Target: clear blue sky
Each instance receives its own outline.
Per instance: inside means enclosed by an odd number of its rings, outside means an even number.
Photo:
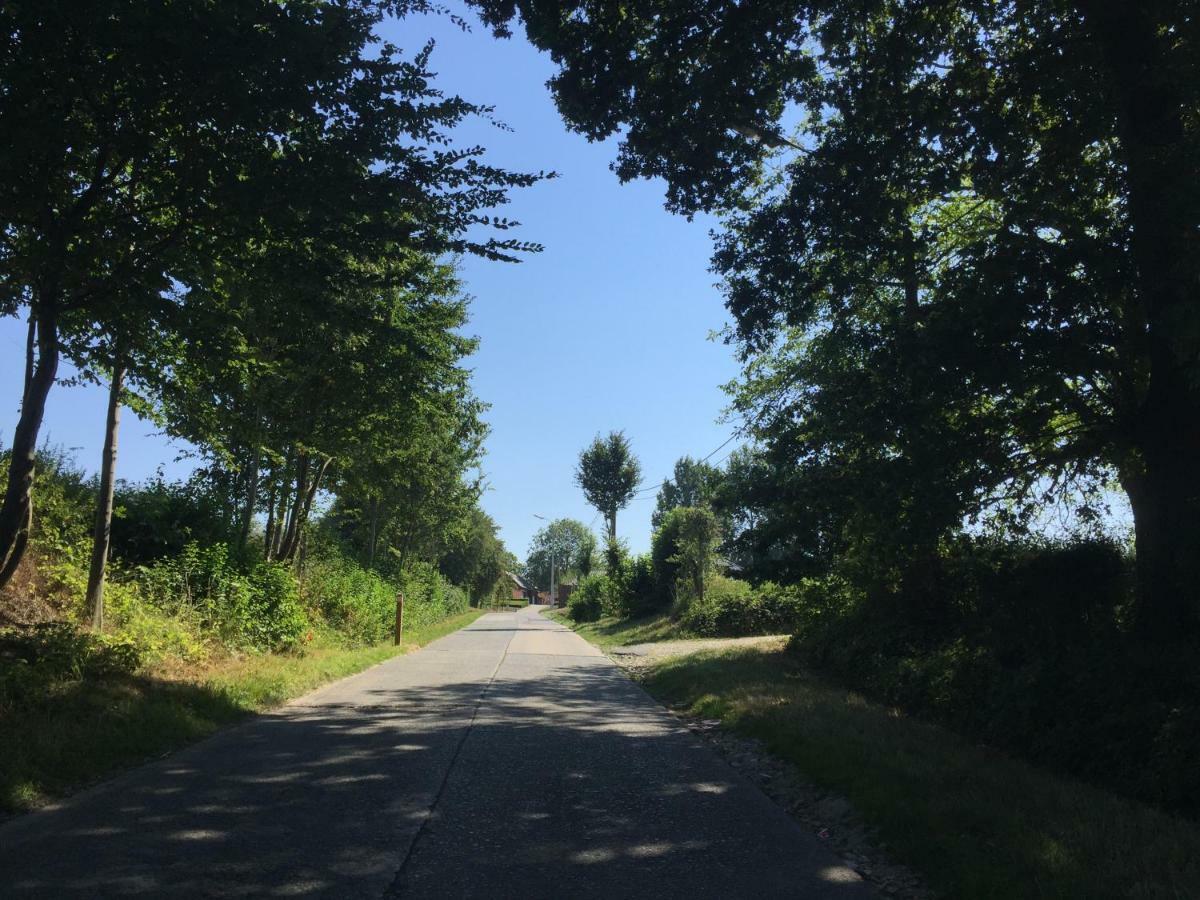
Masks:
[[[729,348],[707,337],[728,319],[708,266],[711,222],[688,222],[662,210],[663,185],[643,182],[621,186],[609,169],[615,146],[591,144],[564,128],[545,86],[554,66],[519,37],[499,42],[477,24],[465,35],[443,17],[392,22],[384,36],[413,53],[431,36],[438,39],[433,61],[441,90],[494,106],[511,133],[477,122],[462,129],[462,142],[486,145],[490,161],[515,169],[556,170],[561,177],[518,193],[501,213],[524,223],[516,236],[545,244],[545,252],[517,265],[466,259],[462,274],[473,301],[470,331],[483,340],[473,361],[476,393],[492,406],[486,417],[491,427],[484,468],[489,486],[481,504],[498,522],[508,548],[522,558],[539,523],[534,515],[576,518],[600,530],[600,522],[572,482],[577,453],[598,432],[624,428],[641,460],[647,486],[666,478],[679,455],[705,456],[729,437],[734,425],[717,423],[726,399],[719,387],[738,372]],[[43,437],[76,450],[81,464],[94,471],[100,455],[105,401],[100,388],[57,386],[50,396]],[[168,475],[185,476],[191,465],[150,425],[127,414],[123,422],[118,475],[136,481],[163,466]],[[0,320],[0,441],[11,443],[22,377],[23,325],[12,318]],[[618,516],[618,531],[636,552],[648,549],[654,493],[648,491]],[[713,457],[721,461],[737,442]]]

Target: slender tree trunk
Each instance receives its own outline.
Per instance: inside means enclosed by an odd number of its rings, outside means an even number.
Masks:
[[[290,491],[288,486],[294,454],[293,448],[289,447],[284,464],[277,474],[278,500],[274,516],[274,528],[272,534],[272,539],[267,546],[266,559],[269,561],[278,558],[285,530],[286,512],[289,506]]]
[[[1169,638],[1200,627],[1200,606],[1196,599],[1200,576],[1200,367],[1195,338],[1200,325],[1200,258],[1194,236],[1200,227],[1200,193],[1189,141],[1177,66],[1173,71],[1169,41],[1183,23],[1156,20],[1154,6],[1125,0],[1080,0],[1080,7],[1105,57],[1108,90],[1116,104],[1126,176],[1133,257],[1138,272],[1137,293],[1147,321],[1149,383],[1135,432],[1141,467],[1132,501],[1137,549],[1139,626],[1148,637]]]
[[[53,297],[37,303],[36,324],[37,361],[27,356],[26,387],[12,444],[8,476],[3,502],[0,506],[0,589],[10,581],[24,555],[32,525],[32,490],[36,461],[36,444],[45,409],[46,399],[55,379],[59,358],[58,322]]]
[[[291,558],[294,548],[308,487],[308,475],[312,461],[306,452],[299,457],[294,496],[288,516],[285,533],[278,552],[277,558],[281,560],[287,560]]]
[[[120,341],[115,354],[107,408],[106,427],[95,518],[92,549],[85,605],[90,611],[93,629],[100,630],[104,625],[104,591],[105,571],[111,543],[111,529],[122,390],[127,371],[126,353]]]
[[[289,507],[290,491],[286,483],[282,483],[280,489],[280,493],[277,506],[275,528],[269,554],[268,559],[278,559],[284,535],[287,511]]]
[[[369,533],[368,556],[367,568],[372,568],[374,564],[377,542],[380,500],[376,497],[372,497],[370,503],[369,510]]]
[[[270,557],[275,529],[275,509],[277,488],[274,471],[272,471],[267,506],[267,520],[264,535],[264,555],[268,560]]]
[[[614,509],[606,515],[609,537],[614,540],[616,539],[616,529],[617,511]]]
[[[315,496],[319,489],[321,481],[331,462],[331,458],[326,458],[322,462],[303,493],[303,502],[299,507],[293,525],[291,542],[281,553],[281,558],[287,560],[294,558],[304,535],[304,527],[307,522]]]
[[[245,506],[243,510],[239,536],[239,550],[246,547],[258,500],[260,477],[260,454],[259,449],[256,445],[252,450],[249,464]]]

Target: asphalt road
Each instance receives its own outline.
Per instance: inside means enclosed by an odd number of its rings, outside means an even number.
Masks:
[[[54,809],[23,816],[0,829],[0,897],[473,897],[506,898],[647,897],[864,898],[869,890],[818,841],[697,740],[585,640],[532,610],[485,615],[465,630],[309,695],[285,707],[81,794]]]

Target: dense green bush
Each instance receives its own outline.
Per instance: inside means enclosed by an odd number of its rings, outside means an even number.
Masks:
[[[795,630],[801,619],[804,593],[800,587],[782,587],[769,582],[754,588],[746,582],[722,576],[712,576],[703,601],[693,601],[682,614],[681,621],[687,630],[706,636],[740,636],[770,634],[788,634]]]
[[[47,623],[30,628],[16,629],[0,629],[0,712],[51,700],[55,685],[92,678],[132,674],[140,664],[140,655],[130,640],[87,632],[65,623]]]
[[[470,607],[470,601],[465,591],[447,582],[434,566],[422,561],[411,565],[401,578],[398,587],[405,594],[405,627],[416,627],[434,623],[448,617],[466,612]]]
[[[181,553],[188,544],[232,544],[234,540],[230,522],[219,497],[215,496],[203,480],[195,478],[187,482],[169,482],[158,478],[141,484],[118,483],[114,499],[115,507],[111,530],[112,556],[128,564],[143,564]]]
[[[140,569],[139,580],[148,599],[163,610],[195,622],[200,630],[215,633],[224,643],[261,649],[279,649],[295,644],[308,626],[294,576],[287,567],[261,561],[246,575],[232,563],[227,545],[216,544],[205,547],[191,542],[177,555]]]
[[[802,606],[793,647],[812,666],[881,701],[945,723],[968,736],[1077,777],[1195,815],[1200,810],[1200,668],[1200,647],[1185,644],[1149,650],[1125,629],[1129,595],[1129,564],[1123,547],[1104,541],[1003,543],[998,541],[964,540],[945,548],[938,564],[919,579],[929,594],[921,598],[856,589],[845,579],[812,580],[798,588]],[[913,609],[937,610],[937,616],[915,616]]]
[[[610,579],[605,575],[590,575],[580,581],[568,600],[567,613],[574,622],[590,622],[598,620],[604,613],[605,598],[611,591]]]
[[[396,587],[378,574],[363,568],[340,554],[325,553],[305,565],[303,581],[303,595],[308,606],[318,612],[325,622],[353,644],[368,644],[382,641],[391,635],[394,625]]]

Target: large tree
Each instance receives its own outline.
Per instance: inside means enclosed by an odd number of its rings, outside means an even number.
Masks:
[[[129,325],[170,321],[153,313],[184,287],[213,284],[213,264],[241,259],[244,249],[288,245],[330,260],[341,247],[350,266],[406,248],[431,253],[466,251],[501,259],[531,247],[516,241],[476,236],[474,226],[506,228],[512,223],[486,215],[512,187],[531,183],[538,177],[508,173],[479,162],[480,148],[454,148],[447,132],[466,116],[488,111],[432,87],[429,44],[411,55],[376,39],[375,28],[384,15],[426,8],[425,3],[313,0],[284,4],[263,0],[233,4],[128,0],[97,4],[49,0],[0,6],[0,132],[0,166],[0,314],[28,314],[25,382],[0,517],[0,585],[10,578],[22,556],[33,513],[31,489],[38,433],[63,350],[83,365],[94,363],[86,336],[99,333],[131,354],[160,335]]]
[[[897,565],[930,552],[939,535],[1000,502],[1026,504],[1116,476],[1129,496],[1137,530],[1138,620],[1147,632],[1169,637],[1200,622],[1195,586],[1200,580],[1200,292],[1200,256],[1193,245],[1200,226],[1200,20],[1185,0],[997,0],[742,2],[603,4],[481,0],[484,16],[502,32],[518,11],[534,44],[552,51],[561,68],[550,84],[567,122],[595,140],[621,132],[618,175],[665,178],[669,206],[683,213],[712,210],[728,217],[717,255],[748,376],[737,400],[766,441],[841,495],[848,524],[879,546],[898,548]]]
[[[539,587],[548,589],[551,581],[551,571],[553,566],[556,583],[573,575],[586,574],[580,571],[580,563],[590,571],[595,550],[595,538],[587,526],[577,520],[562,518],[553,521],[536,533],[531,542],[522,572],[528,580]]]
[[[588,503],[604,516],[609,538],[616,539],[616,513],[627,505],[634,496],[641,475],[640,463],[632,451],[629,440],[622,431],[614,431],[605,436],[597,435],[593,442],[581,452],[575,474],[575,482],[582,490]]]

